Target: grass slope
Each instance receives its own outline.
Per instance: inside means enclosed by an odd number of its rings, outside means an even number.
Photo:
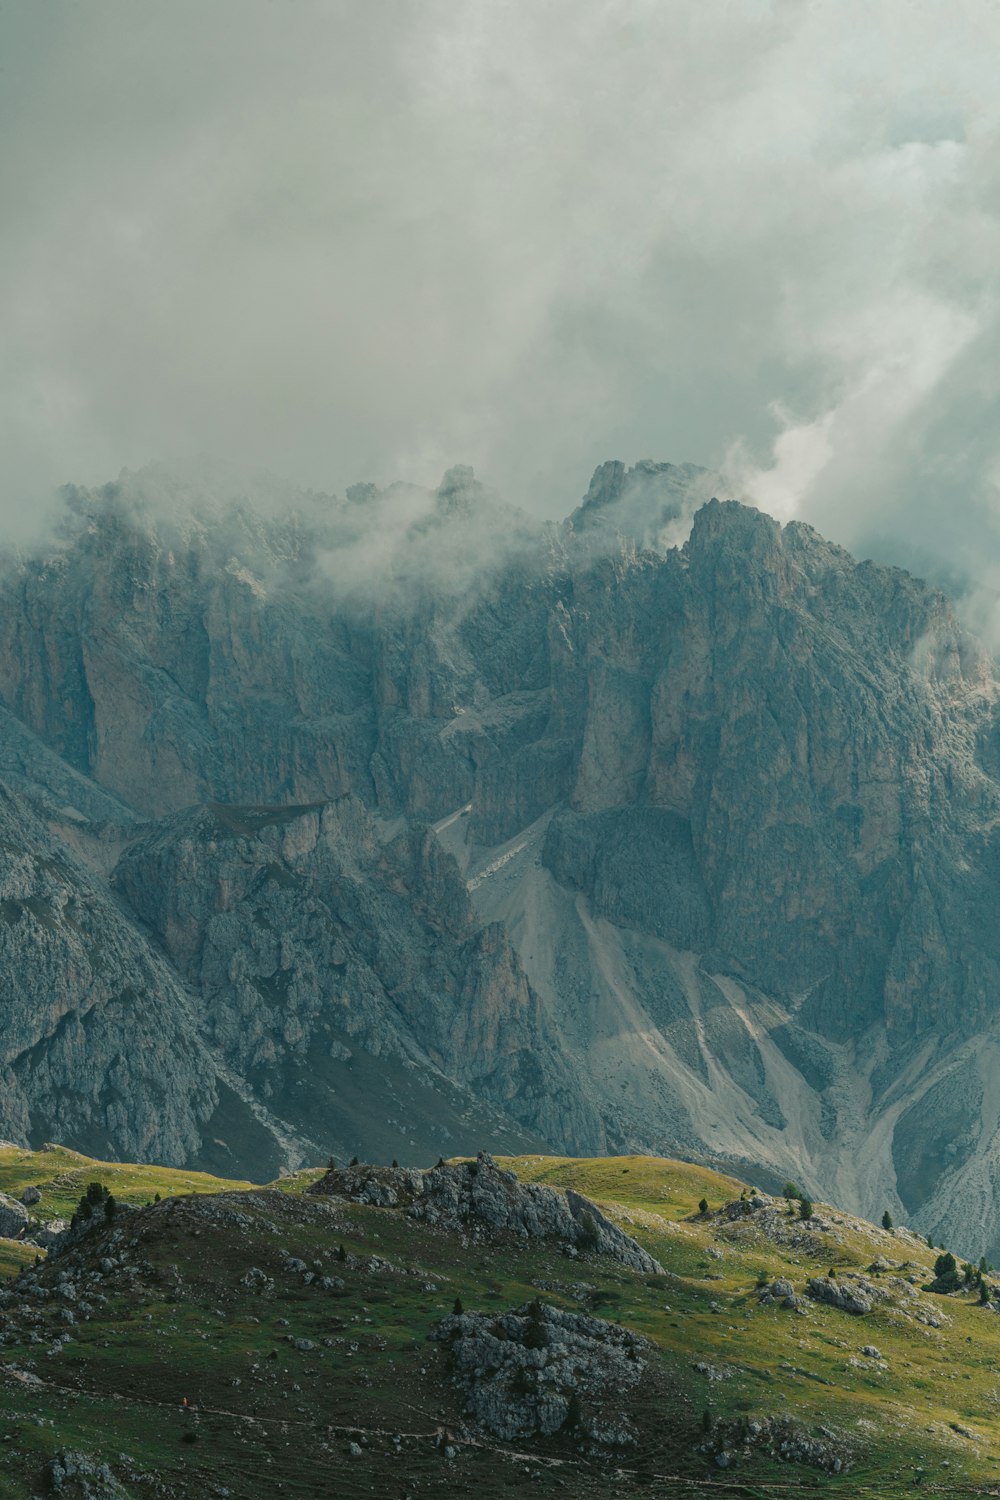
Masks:
[[[70,1218],[90,1182],[99,1180],[123,1203],[141,1205],[151,1201],[158,1192],[163,1197],[185,1194],[205,1194],[252,1186],[249,1182],[229,1180],[198,1172],[192,1172],[151,1165],[103,1162],[54,1144],[36,1152],[13,1147],[0,1147],[0,1192],[18,1198],[28,1186],[40,1189],[41,1199],[30,1211],[41,1219]]]
[[[641,1277],[594,1255],[568,1261],[555,1245],[496,1236],[479,1244],[385,1209],[308,1196],[309,1172],[264,1189],[166,1169],[99,1163],[62,1151],[0,1153],[0,1191],[38,1184],[46,1213],[66,1212],[91,1180],[105,1181],[121,1202],[145,1203],[158,1191],[164,1201],[94,1233],[81,1248],[93,1311],[67,1322],[57,1286],[60,1257],[38,1274],[54,1295],[0,1313],[0,1500],[44,1495],[46,1463],[66,1447],[108,1461],[122,1496],[218,1496],[252,1500],[281,1496],[567,1495],[780,1497],[821,1492],[841,1498],[1000,1493],[1000,1319],[966,1294],[942,1298],[916,1293],[942,1320],[934,1329],[889,1302],[861,1318],[811,1301],[803,1314],[758,1302],[758,1278],[788,1277],[800,1293],[808,1276],[866,1270],[880,1257],[927,1281],[935,1254],[903,1230],[892,1234],[818,1204],[819,1231],[783,1219],[778,1240],[748,1221],[714,1212],[741,1194],[737,1180],[682,1163],[635,1157],[581,1161],[530,1156],[508,1162],[521,1178],[584,1192],[660,1259],[665,1275]],[[634,1402],[641,1449],[610,1462],[583,1457],[568,1440],[518,1444],[460,1441],[453,1459],[443,1456],[435,1434],[462,1426],[462,1398],[450,1382],[445,1348],[426,1337],[459,1296],[467,1310],[500,1310],[535,1298],[623,1323],[648,1337],[659,1352]],[[838,1476],[737,1451],[725,1471],[699,1449],[705,1428],[785,1414],[810,1431],[831,1430],[852,1454],[851,1472]],[[287,1253],[303,1260],[315,1278],[287,1268]],[[108,1253],[127,1261],[109,1272],[99,1269]],[[879,1362],[861,1355],[864,1344],[880,1349]],[[344,1283],[323,1290],[323,1275]]]

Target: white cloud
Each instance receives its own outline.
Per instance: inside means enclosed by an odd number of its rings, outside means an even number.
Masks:
[[[0,223],[0,446],[9,527],[23,499],[62,479],[96,480],[154,458],[208,449],[327,490],[364,478],[434,484],[447,464],[470,462],[511,501],[550,515],[568,511],[603,457],[688,460],[719,468],[731,456],[746,491],[780,514],[802,514],[846,544],[926,559],[941,551],[957,575],[1000,536],[990,478],[1000,463],[995,407],[1000,339],[995,291],[1000,247],[1000,108],[994,78],[1000,11],[990,0],[849,0],[668,6],[649,0],[439,0],[359,6],[351,0],[220,0],[137,7],[129,0],[0,8],[0,190],[6,210]]]

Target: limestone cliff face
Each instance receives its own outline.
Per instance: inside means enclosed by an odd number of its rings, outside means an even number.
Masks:
[[[989,853],[999,788],[980,762],[976,745],[994,710],[995,686],[988,661],[961,632],[945,599],[902,573],[860,565],[800,524],[784,528],[748,508],[714,501],[698,512],[688,544],[657,565],[633,567],[620,577],[591,577],[570,618],[570,638],[588,689],[566,812],[550,836],[551,855],[566,879],[573,846],[580,883],[612,919],[655,932],[681,946],[712,951],[719,965],[774,995],[805,1001],[804,1016],[843,1036],[875,1021],[904,1037],[942,1023],[966,1030],[990,1020],[1000,979],[1000,943],[983,914],[997,891]],[[632,819],[645,856],[631,861],[615,848]],[[653,876],[630,894],[630,876],[644,866]]]
[[[100,883],[9,793],[0,789],[0,973],[3,977],[0,1035],[4,1131],[37,1146],[52,1138],[73,1139],[96,1154],[109,1149],[125,1157],[183,1160],[196,1154],[219,1100],[214,1071],[190,1019],[188,1001],[171,968],[141,941]],[[183,1079],[181,1088],[170,1087],[171,1076]]]
[[[944,596],[902,572],[857,562],[812,531],[706,495],[710,477],[685,465],[604,466],[566,527],[533,529],[458,469],[431,495],[357,487],[345,501],[312,497],[266,521],[243,498],[222,506],[168,493],[173,520],[156,520],[138,477],[96,494],[75,493],[59,545],[6,567],[0,585],[0,773],[11,830],[2,870],[19,916],[2,928],[4,1135],[60,1134],[74,1145],[252,1168],[327,1150],[401,1158],[529,1141],[569,1150],[656,1149],[749,1164],[878,1215],[887,1206],[933,1233],[961,1232],[968,1251],[986,1247],[978,1223],[995,1217],[996,1065],[1000,1065],[1000,732],[994,664],[961,630]],[[141,1086],[118,1080],[115,1048],[141,1057]]]
[[[254,808],[216,804],[169,817],[126,850],[113,875],[114,888],[161,944],[180,975],[198,996],[207,1041],[226,1067],[318,1150],[357,1144],[338,1122],[345,1079],[357,1064],[416,1074],[430,1087],[460,1084],[480,1106],[492,1107],[542,1133],[549,1126],[582,1143],[592,1128],[510,942],[499,925],[479,926],[456,864],[428,830],[411,823],[395,833],[379,826],[359,801],[347,796],[332,804]],[[443,1150],[458,1128],[441,1107],[439,1148]],[[412,1156],[407,1135],[395,1154]]]

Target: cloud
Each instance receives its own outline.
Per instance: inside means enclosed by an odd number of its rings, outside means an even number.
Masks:
[[[129,0],[50,0],[46,7],[0,5],[0,193],[0,439],[3,523],[10,534],[32,521],[38,496],[65,479],[93,483],[152,460],[206,449],[329,492],[361,479],[433,487],[450,464],[469,463],[510,502],[549,517],[570,511],[603,458],[653,459],[729,468],[738,490],[781,515],[801,514],[843,543],[966,579],[1000,543],[996,513],[1000,114],[993,76],[1000,10],[991,0],[852,0],[665,6],[652,0],[430,0],[358,6],[353,0],[220,0],[137,7]]]

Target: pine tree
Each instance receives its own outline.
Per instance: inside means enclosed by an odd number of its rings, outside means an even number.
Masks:
[[[702,1198],[699,1202],[698,1208],[700,1214],[704,1215],[708,1213],[709,1206],[706,1198]]]
[[[813,1205],[811,1200],[804,1196],[799,1199],[799,1217],[803,1220],[809,1220],[813,1215]]]
[[[894,1228],[892,1217],[887,1209],[882,1216],[882,1226],[885,1231],[890,1231]]]

